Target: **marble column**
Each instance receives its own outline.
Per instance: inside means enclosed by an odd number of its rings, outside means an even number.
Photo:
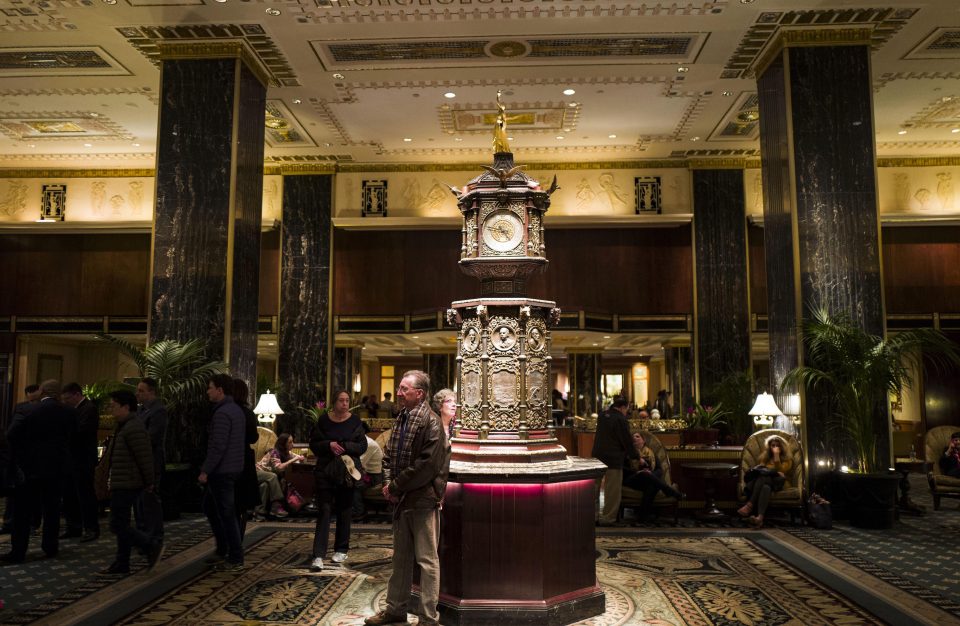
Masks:
[[[165,44],[161,46],[162,69],[157,153],[151,301],[149,341],[208,339],[210,355],[228,361],[232,373],[255,388],[256,364],[262,182],[263,167],[266,75],[241,43],[197,50],[192,44]]]
[[[669,380],[669,389],[671,393],[670,403],[673,408],[673,415],[686,415],[686,409],[694,404],[694,370],[692,349],[688,345],[663,345],[665,366]],[[673,416],[661,416],[667,418]]]
[[[603,411],[601,389],[601,366],[602,354],[597,352],[586,352],[568,351],[567,357],[570,389],[568,396],[568,406],[573,415],[588,418],[593,412],[598,414]]]
[[[729,374],[742,372],[750,368],[749,284],[748,279],[746,223],[744,201],[743,170],[738,169],[693,169],[694,218],[693,225],[695,312],[694,338],[695,352],[695,377],[697,385],[697,397],[704,401],[714,402],[711,396],[717,384]]]
[[[854,29],[784,31],[773,53],[763,60],[758,76],[761,149],[763,157],[764,219],[768,296],[771,383],[777,385],[789,370],[804,361],[798,329],[811,310],[822,307],[833,313],[847,313],[870,333],[884,335],[884,307],[880,265],[880,241],[870,58],[870,30]],[[837,437],[828,437],[829,410],[804,399],[802,429],[808,455],[823,449],[836,459]],[[882,459],[890,455],[890,436],[887,415],[877,414],[875,424]]]
[[[362,345],[357,343],[348,344],[337,344],[333,351],[331,375],[331,394],[338,390],[345,390],[349,392],[352,405],[359,399],[353,389],[356,378],[360,373]]]
[[[329,375],[331,359],[330,289],[331,277],[331,209],[332,175],[284,175],[281,246],[280,305],[278,324],[278,375],[283,387],[281,405],[287,413],[278,428],[292,430],[299,436],[306,436],[306,426],[299,408],[309,406],[322,398],[327,400],[330,389]]]
[[[423,369],[430,377],[432,393],[435,393],[441,389],[448,388],[453,390],[456,379],[456,353],[423,353]]]

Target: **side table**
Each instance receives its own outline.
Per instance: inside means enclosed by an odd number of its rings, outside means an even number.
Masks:
[[[719,462],[696,462],[694,463],[685,463],[683,467],[684,471],[689,470],[696,473],[703,481],[705,505],[703,509],[695,513],[696,517],[703,521],[723,521],[728,517],[716,505],[715,499],[717,478],[729,477],[733,475],[738,466],[734,464]]]

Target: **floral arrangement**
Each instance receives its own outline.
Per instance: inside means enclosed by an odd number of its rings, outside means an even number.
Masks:
[[[313,423],[317,423],[322,416],[328,413],[330,409],[326,405],[325,401],[318,401],[312,406],[305,408],[305,413]]]
[[[713,428],[726,423],[724,419],[730,412],[722,408],[722,403],[712,406],[704,406],[698,402],[691,407],[688,407],[686,419],[687,427],[704,429]]]

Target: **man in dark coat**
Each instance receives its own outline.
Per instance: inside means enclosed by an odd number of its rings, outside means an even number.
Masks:
[[[163,520],[163,511],[160,494],[161,481],[165,463],[165,435],[168,418],[167,409],[158,396],[158,383],[155,379],[147,377],[139,382],[136,389],[136,397],[139,403],[138,416],[142,421],[150,437],[154,470],[154,490],[142,492],[140,500],[135,508],[137,527],[155,539],[162,540],[164,535]]]
[[[61,390],[59,380],[46,380],[41,385],[40,405],[27,415],[13,422],[7,432],[15,465],[23,472],[24,481],[14,489],[14,525],[11,542],[11,551],[0,556],[0,561],[19,564],[25,560],[29,539],[32,514],[34,510],[42,510],[43,526],[41,545],[46,556],[55,557],[59,551],[59,541],[61,485],[65,473],[71,465],[69,444],[77,427],[77,415],[75,410],[60,403],[59,399]]]
[[[235,483],[243,471],[245,440],[245,416],[240,406],[232,399],[233,380],[228,374],[216,374],[208,383],[207,397],[214,405],[214,413],[210,421],[207,453],[198,480],[205,488],[203,499],[203,509],[207,516],[216,541],[216,553],[225,560],[217,566],[218,569],[237,570],[243,567],[243,551],[239,523],[235,507]]]
[[[15,405],[11,420],[11,424],[22,420],[39,405],[40,397],[40,386],[36,384],[30,384],[25,387],[24,391],[26,400]],[[3,461],[5,465],[7,488],[13,485],[16,481],[17,468],[13,462],[9,447],[9,443],[6,439],[6,430],[2,434],[4,438],[4,448],[6,455]],[[13,528],[14,499],[11,491],[8,491],[4,510],[2,527],[0,527],[0,534],[11,533]]]
[[[72,471],[63,485],[63,509],[67,528],[61,538],[82,537],[80,542],[88,542],[97,539],[100,533],[98,515],[99,509],[94,486],[94,474],[98,459],[97,455],[99,420],[99,408],[97,404],[84,396],[81,386],[75,381],[64,386],[61,397],[64,404],[77,410],[77,429],[71,441]]]
[[[603,481],[604,506],[598,522],[599,526],[612,526],[617,524],[622,491],[623,469],[625,458],[638,458],[639,456],[633,445],[626,416],[628,411],[628,402],[624,397],[618,397],[613,402],[609,410],[599,417],[592,455],[607,466]]]

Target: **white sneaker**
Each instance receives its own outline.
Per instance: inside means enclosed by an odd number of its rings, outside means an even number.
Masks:
[[[335,552],[332,556],[331,560],[335,563],[341,563],[348,559],[348,554],[341,552]]]
[[[316,556],[312,561],[310,565],[310,569],[317,572],[322,571],[323,567],[323,563],[322,558]]]

